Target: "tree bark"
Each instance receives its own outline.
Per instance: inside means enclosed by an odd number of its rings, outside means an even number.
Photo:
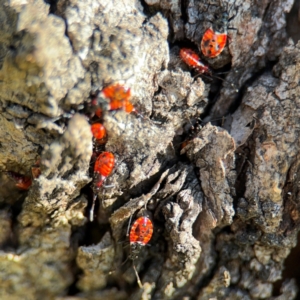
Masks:
[[[287,29],[287,17],[293,6],[292,0],[228,1],[104,0],[57,0],[47,4],[41,0],[0,0],[0,147],[1,184],[0,189],[0,299],[244,299],[296,299],[297,285],[293,278],[282,278],[284,263],[292,248],[296,246],[300,222],[299,178],[300,174],[300,42],[293,41],[288,34],[299,35],[299,31]],[[89,222],[88,218],[93,196],[91,192],[93,153],[92,132],[84,110],[91,103],[90,95],[115,82],[131,88],[131,99],[138,113],[129,115],[124,111],[104,111],[103,122],[109,137],[104,149],[115,154],[116,164],[113,174],[108,177],[98,194],[94,222]],[[223,52],[215,58],[205,59],[217,76],[224,76],[224,81],[200,76],[181,62],[178,55],[180,47],[187,45],[200,52],[200,42],[205,31],[214,21],[214,15],[229,12],[229,40]],[[133,262],[127,259],[129,254],[127,228],[130,221],[145,211],[150,212],[155,231],[150,242]],[[9,171],[29,177],[36,160],[40,161],[41,175],[33,180],[29,191],[19,191]],[[138,287],[133,263],[141,278],[143,288]],[[198,125],[199,116],[206,119]]]

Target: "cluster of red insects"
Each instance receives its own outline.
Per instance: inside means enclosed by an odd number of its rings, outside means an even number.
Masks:
[[[232,7],[225,10],[220,16],[216,16],[216,20],[212,24],[205,32],[202,38],[200,45],[201,51],[204,57],[209,58],[215,58],[221,54],[225,47],[227,42],[228,36],[228,29],[235,30],[235,28],[229,28],[228,26],[229,22],[236,16],[229,17],[229,12]],[[187,64],[190,67],[195,69],[198,73],[202,74],[206,74],[213,77],[213,73],[211,68],[201,60],[199,55],[194,51],[190,49],[186,48],[181,48],[179,55],[183,62]],[[236,3],[234,1],[233,5]]]
[[[93,104],[96,107],[95,114],[100,119],[104,111],[122,110],[128,113],[138,113],[130,101],[131,94],[130,89],[118,84],[106,86],[97,97],[92,100]],[[141,288],[142,285],[137,271],[134,264],[134,260],[138,257],[140,252],[143,248],[151,239],[153,231],[153,224],[150,218],[144,215],[138,218],[127,231],[127,235],[129,235],[130,249],[129,259],[133,260],[133,267],[136,274],[138,284]],[[90,213],[90,220],[93,221],[94,207],[97,194],[108,176],[112,173],[115,165],[115,159],[113,153],[109,152],[102,152],[97,158],[94,167],[93,190],[94,194],[92,207]],[[106,131],[104,127],[101,123],[97,122],[91,125],[91,128],[94,140],[95,147],[94,151],[98,149],[97,145],[106,143],[107,139]],[[100,103],[102,108],[98,108]],[[131,222],[131,218],[130,217],[129,226]]]
[[[93,157],[97,157],[93,169],[93,183],[92,188],[94,193],[92,207],[90,213],[90,220],[93,221],[94,215],[94,207],[98,192],[102,188],[107,177],[110,176],[115,166],[115,158],[113,153],[101,150],[107,141],[107,135],[106,130],[101,121],[104,112],[118,110],[122,110],[128,113],[138,113],[130,101],[131,94],[130,89],[120,84],[113,84],[106,87],[91,100],[91,105],[94,109],[94,113],[91,119],[91,129],[94,141],[94,152]],[[227,41],[227,30],[233,28],[228,28],[228,23],[234,16],[229,19],[229,14],[226,10],[205,32],[202,39],[200,47],[203,55],[209,58],[215,58],[222,52],[226,45]],[[148,216],[140,216],[128,229],[127,235],[129,235],[130,249],[129,258],[133,261],[138,257],[140,252],[143,248],[150,241],[153,231],[153,224],[151,220]],[[201,61],[200,57],[195,51],[185,48],[181,48],[179,55],[183,62],[194,69],[201,74],[213,75],[211,68]],[[24,190],[28,190],[32,183],[32,178],[37,178],[40,174],[39,166],[35,166],[32,170],[32,177],[27,177],[11,171],[6,173],[16,182],[16,187]],[[133,263],[133,267],[136,274],[139,286],[142,287],[142,285],[135,267]]]
[[[131,93],[130,89],[120,84],[111,84],[103,89],[101,92],[92,99],[91,104],[95,112],[96,122],[91,124],[91,129],[94,141],[94,152],[93,156],[97,156],[94,166],[93,173],[93,190],[94,194],[92,207],[90,213],[90,220],[93,221],[94,207],[98,192],[103,185],[106,179],[113,171],[115,164],[115,158],[113,153],[107,151],[103,152],[100,146],[104,146],[107,141],[107,136],[106,129],[100,121],[104,112],[111,111],[122,110],[128,113],[140,114],[138,112],[130,101]]]
[[[236,15],[229,17],[229,12],[235,4],[235,0],[231,7],[223,11],[221,15],[217,16],[215,22],[213,22],[211,27],[210,27],[205,31],[200,44],[201,51],[204,57],[209,58],[216,58],[221,54],[225,47],[227,42],[228,36],[228,29],[235,30],[235,28],[229,28],[228,25],[229,23]],[[203,62],[198,54],[194,50],[187,48],[181,48],[179,52],[179,56],[183,62],[191,68],[195,69],[199,74],[207,75],[213,77],[226,81],[215,74],[213,72],[209,65]],[[190,138],[182,143],[181,148],[182,149],[189,143]],[[199,130],[198,123],[196,129],[193,125],[192,129],[194,133],[189,135],[193,136],[193,134]],[[238,92],[238,90],[235,91]]]

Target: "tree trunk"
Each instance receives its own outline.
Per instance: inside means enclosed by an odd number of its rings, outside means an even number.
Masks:
[[[42,0],[14,1],[0,0],[0,147],[1,186],[0,191],[0,299],[275,299],[295,299],[297,292],[296,280],[282,277],[285,259],[296,245],[300,222],[300,141],[300,63],[299,20],[289,13],[292,9],[297,12],[299,5],[288,0],[242,1],[228,1],[104,0],[59,0],[46,4]],[[116,83],[129,87],[136,112],[102,110],[102,121],[107,131],[108,140],[103,148],[116,156],[115,168],[99,190],[93,223],[88,219],[93,199],[93,167],[95,152],[90,125],[96,118],[90,116],[91,97],[107,86]],[[205,30],[216,25],[218,15],[229,22],[227,46],[216,58],[203,58],[213,71],[203,77],[179,60],[179,48],[189,47],[201,53],[200,44]],[[148,213],[154,225],[153,237],[134,260],[128,259],[130,252],[127,229],[137,217]],[[33,179],[29,191],[20,191],[20,186],[38,161],[42,175]],[[137,269],[142,283],[140,289],[133,266]]]

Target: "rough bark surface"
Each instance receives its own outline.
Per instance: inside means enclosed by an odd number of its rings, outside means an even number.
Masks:
[[[298,289],[294,278],[282,278],[284,263],[292,248],[296,246],[300,223],[300,52],[299,31],[286,26],[294,0],[237,1],[95,0],[61,0],[44,2],[40,0],[0,0],[0,234],[0,299],[160,299],[295,299]],[[113,152],[116,157],[116,167],[99,192],[94,222],[88,220],[92,199],[91,189],[93,144],[89,121],[81,109],[90,102],[90,95],[116,81],[131,88],[133,104],[143,116],[118,111],[105,113],[103,121],[109,135],[105,150]],[[227,9],[234,18],[230,21],[229,40],[223,53],[216,58],[205,60],[217,71],[225,71],[224,80],[201,78],[178,59],[179,47],[200,48],[201,38],[216,14]],[[135,219],[146,208],[153,218],[154,233],[149,245],[134,262],[144,288],[139,288],[129,255],[127,228],[131,218]],[[34,179],[29,191],[19,191],[8,172],[30,176],[30,169],[40,159],[41,177]],[[201,116],[206,118],[200,129],[191,130]]]

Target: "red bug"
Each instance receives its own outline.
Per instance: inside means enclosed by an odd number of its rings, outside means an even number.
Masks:
[[[140,253],[143,249],[149,242],[151,239],[153,232],[153,224],[151,220],[147,217],[145,216],[141,216],[133,223],[130,229],[129,235],[130,249],[129,260],[130,258],[133,262],[133,268],[135,272],[137,279],[138,284],[140,288],[142,288],[142,284],[135,266],[134,261],[136,259],[137,259]],[[127,234],[128,236],[128,231]]]
[[[193,124],[191,123],[192,126],[189,129],[189,131],[188,138],[181,143],[180,151],[181,150],[183,150],[197,135],[200,131],[201,131],[202,127],[200,123],[203,121],[199,118],[196,122],[197,123]]]
[[[109,110],[119,110],[121,109],[127,113],[137,113],[135,114],[140,115],[138,111],[135,108],[131,102],[127,99],[121,101],[117,100],[111,100],[108,107],[109,107]]]
[[[204,56],[211,58],[214,58],[218,56],[224,49],[227,42],[227,32],[225,33],[221,33],[210,28],[208,28],[205,32],[202,39],[201,44],[201,50]]]
[[[110,175],[113,170],[115,163],[115,159],[114,155],[110,152],[102,152],[98,157],[95,163],[94,168],[94,188],[97,190],[102,186],[105,179]]]
[[[123,110],[128,113],[138,113],[131,102],[130,103],[131,92],[130,88],[128,88],[120,84],[113,84],[104,88],[98,96],[97,98],[99,106],[99,104],[103,106],[105,110]],[[96,111],[96,115],[98,116],[102,114],[102,110],[98,108]]]
[[[9,177],[15,181],[15,186],[20,189],[26,191],[29,189],[32,184],[32,178],[27,176],[22,175],[18,173],[11,171],[7,171],[6,173]]]
[[[180,51],[180,58],[189,66],[196,69],[201,75],[202,73],[204,77],[205,75],[203,74],[208,74],[210,77],[215,78],[216,78],[225,82],[227,82],[226,80],[218,76],[212,72],[211,68],[207,65],[202,62],[199,56],[196,52],[191,49],[186,48],[182,48]],[[232,86],[234,85],[229,82],[228,83]]]
[[[121,101],[113,99],[113,100],[110,101],[109,106],[108,105],[109,110],[119,110],[121,109],[128,113],[133,113],[131,112],[137,113],[137,112],[132,103],[127,99],[125,99]]]
[[[6,173],[11,179],[15,181],[15,186],[20,189],[26,191],[30,188],[32,184],[32,180],[39,177],[41,175],[41,171],[39,165],[40,165],[40,161],[39,159],[31,169],[31,176],[26,176],[13,171],[7,171]]]
[[[104,144],[106,141],[106,130],[102,123],[95,123],[91,125],[91,130],[94,138],[97,142],[99,144]]]
[[[212,72],[208,65],[204,64],[201,60],[198,54],[194,51],[190,49],[186,48],[181,48],[183,49],[180,49],[179,55],[182,61],[188,65],[190,67],[191,67],[195,69],[200,73],[206,73],[210,75],[211,75]]]
[[[235,30],[237,29],[233,28],[228,28],[228,24],[236,15],[229,17],[229,12],[231,9],[227,9],[221,14],[216,16],[216,20],[213,23],[211,27],[206,30],[202,38],[201,43],[201,50],[204,56],[211,58],[217,57],[224,49],[226,45],[228,36],[228,29]],[[235,1],[233,4],[234,5]]]
[[[106,179],[112,172],[114,168],[115,164],[115,159],[114,155],[110,152],[104,152],[100,154],[96,160],[94,167],[94,175],[93,190],[94,194],[92,206],[90,212],[90,220],[93,221],[93,217],[95,202],[97,197],[97,193],[103,184]]]
[[[152,236],[153,232],[153,224],[151,220],[147,217],[145,216],[141,216],[143,217],[140,217],[135,221],[131,227],[129,235],[130,247],[130,254],[129,258],[131,259],[135,259],[137,258],[139,253],[143,246],[145,246],[150,240]]]
[[[120,84],[113,84],[103,88],[102,92],[101,92],[103,97],[107,98],[112,101],[113,100],[120,101],[129,100],[131,96],[131,92],[130,88],[128,88]]]
[[[109,101],[106,101],[106,109],[109,110],[118,110],[122,109],[126,112],[126,105],[129,100],[131,96],[131,92],[130,88],[128,88],[120,84],[113,84],[106,87],[101,91],[100,96]]]
[[[97,108],[95,112],[95,114],[98,118],[102,118],[102,109],[101,108]]]

